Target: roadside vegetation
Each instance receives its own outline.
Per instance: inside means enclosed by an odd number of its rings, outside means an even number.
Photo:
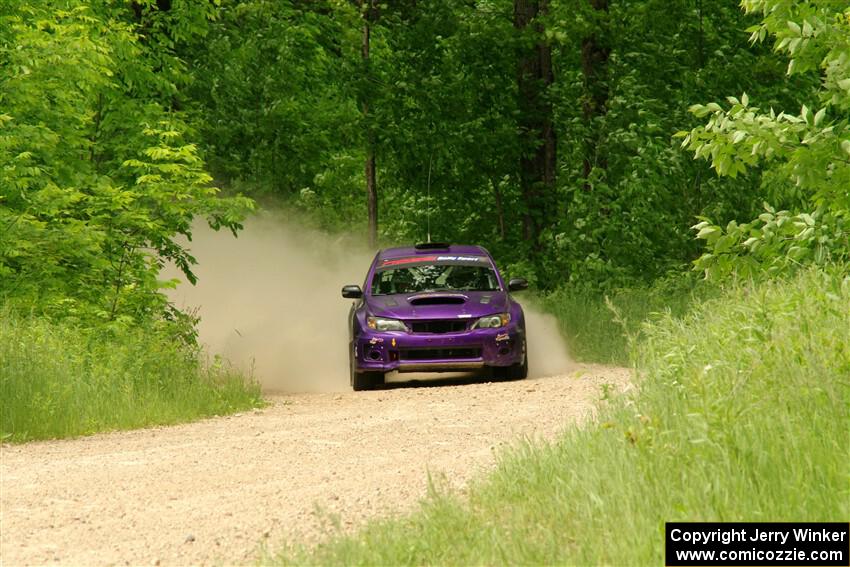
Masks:
[[[176,423],[202,417],[233,412],[262,404],[259,387],[221,360],[206,361],[197,348],[182,344],[167,334],[148,329],[110,329],[88,330],[66,323],[51,323],[44,319],[16,316],[4,311],[0,316],[0,441],[13,442],[84,435],[100,431]]]
[[[220,363],[206,364],[195,342],[194,320],[170,306],[157,273],[167,263],[175,265],[192,283],[194,259],[185,244],[190,238],[194,219],[205,219],[212,228],[237,232],[254,202],[241,196],[223,198],[214,186],[175,94],[190,79],[183,62],[169,47],[177,36],[185,39],[202,35],[209,12],[205,5],[185,3],[179,22],[151,22],[149,2],[127,3],[59,1],[33,2],[14,0],[0,3],[0,356],[0,435],[3,440],[19,441],[86,434],[103,430],[172,423],[260,404],[258,387]]]
[[[373,522],[354,536],[338,536],[311,549],[291,549],[270,563],[371,564],[659,564],[663,562],[663,526],[665,521],[835,521],[850,516],[850,490],[846,482],[850,457],[850,278],[845,267],[811,269],[793,277],[733,286],[721,296],[697,303],[691,312],[679,318],[666,314],[643,326],[636,362],[640,369],[639,388],[601,403],[597,423],[569,430],[552,444],[522,443],[501,455],[496,471],[471,485],[467,497],[444,491],[437,482],[428,499],[410,516]]]
[[[686,314],[695,302],[718,293],[717,287],[688,274],[684,275],[677,274],[673,278],[658,280],[651,286],[614,289],[604,293],[564,286],[545,296],[540,302],[545,310],[553,314],[557,319],[571,358],[577,362],[630,365],[633,345],[639,344],[645,322],[666,315],[677,317]]]

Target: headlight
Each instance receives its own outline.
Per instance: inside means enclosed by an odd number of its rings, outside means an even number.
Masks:
[[[367,324],[369,328],[379,331],[400,331],[407,332],[408,329],[404,323],[399,320],[382,318],[370,316],[367,319]]]
[[[473,324],[472,329],[489,328],[497,328],[505,326],[510,322],[511,318],[509,313],[503,313],[495,315],[480,318]]]

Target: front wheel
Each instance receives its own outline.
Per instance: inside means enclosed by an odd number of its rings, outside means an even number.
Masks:
[[[512,379],[521,380],[526,379],[528,375],[528,357],[526,353],[522,364],[512,366],[511,369],[513,372]]]
[[[360,391],[376,389],[384,385],[384,374],[380,372],[353,372],[351,380],[351,384],[354,391]]]
[[[523,361],[522,363],[517,364],[506,367],[493,367],[492,369],[493,377],[498,380],[522,380],[527,378],[528,374],[528,359],[527,352],[524,352]]]
[[[353,353],[350,353],[350,384],[354,391],[362,391],[375,389],[384,385],[384,373],[372,371],[366,372],[359,372],[357,371]]]

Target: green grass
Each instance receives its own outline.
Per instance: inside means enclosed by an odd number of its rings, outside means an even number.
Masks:
[[[373,522],[353,536],[337,536],[313,548],[291,548],[268,562],[336,564],[663,564],[663,533],[665,521],[845,521],[850,513],[850,278],[837,271],[830,273],[808,271],[791,280],[740,287],[699,304],[683,318],[664,316],[643,328],[638,362],[642,375],[640,387],[601,406],[598,424],[569,430],[554,444],[522,444],[502,454],[496,471],[472,484],[466,497],[438,489],[411,515]]]
[[[209,364],[199,362],[197,353],[167,338],[145,330],[130,329],[113,332],[82,330],[69,325],[48,322],[37,318],[21,318],[0,310],[0,433],[2,440],[16,442],[83,435],[101,431],[181,422],[256,406],[262,403],[259,387],[219,361]]]
[[[630,336],[637,337],[641,330],[643,322],[659,314],[684,315],[696,300],[716,293],[715,289],[705,285],[699,285],[691,278],[681,278],[662,281],[649,288],[620,289],[604,294],[572,289],[568,287],[561,288],[545,297],[542,302],[543,308],[557,317],[568,346],[571,357],[576,361],[626,365],[630,362]]]

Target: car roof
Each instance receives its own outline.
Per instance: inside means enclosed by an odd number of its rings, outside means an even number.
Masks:
[[[417,250],[414,246],[386,248],[378,252],[378,259],[383,259],[409,257],[420,255],[446,254],[465,255],[477,255],[490,256],[486,249],[480,246],[474,245],[452,244],[445,248],[434,248]]]

